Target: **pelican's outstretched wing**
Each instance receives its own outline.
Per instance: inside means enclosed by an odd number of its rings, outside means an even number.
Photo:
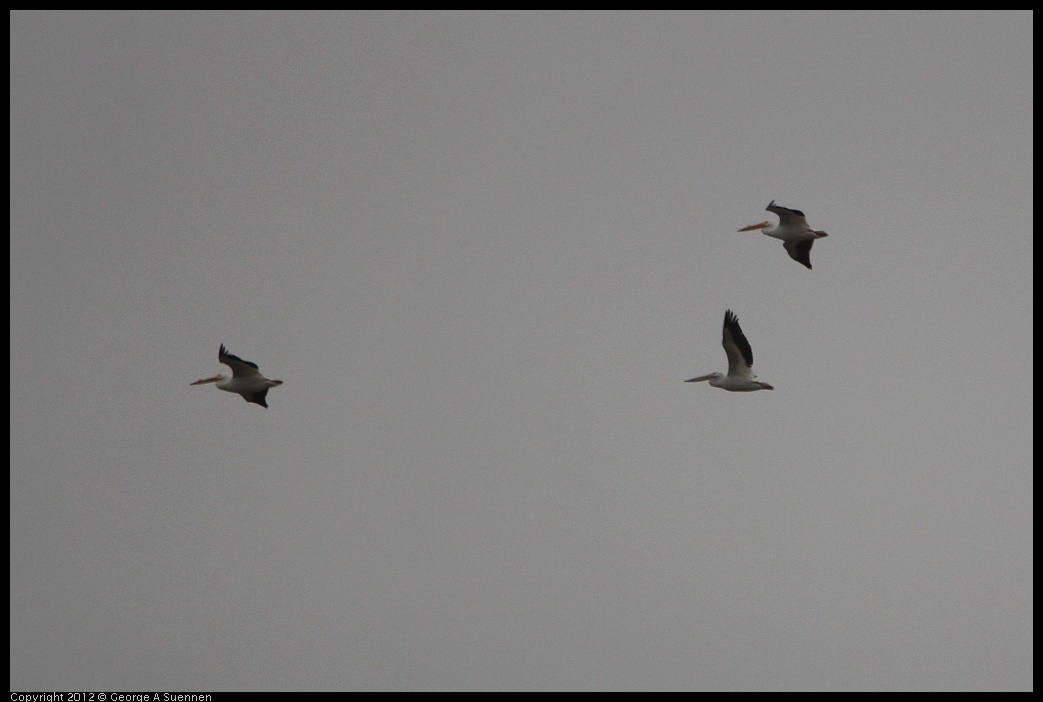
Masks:
[[[786,227],[793,227],[810,229],[803,212],[797,210],[775,205],[774,200],[765,209],[775,214],[780,217],[780,225]]]
[[[784,247],[792,259],[812,270],[812,266],[810,260],[810,253],[814,240],[811,239],[799,241],[792,240],[784,242]]]
[[[722,343],[728,358],[728,377],[750,378],[752,374],[753,357],[750,345],[739,325],[736,315],[727,309],[724,317]]]
[[[240,378],[260,375],[258,366],[252,362],[246,361],[228,352],[222,343],[219,353],[219,361],[223,364],[227,365],[232,369],[234,378]]]

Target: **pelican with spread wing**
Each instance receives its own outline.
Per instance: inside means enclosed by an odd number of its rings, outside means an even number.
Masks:
[[[217,388],[226,391],[240,394],[245,401],[267,408],[266,396],[270,388],[280,386],[284,381],[267,379],[260,373],[257,365],[229,353],[222,343],[219,352],[219,361],[232,369],[232,375],[220,374],[193,382],[191,385],[199,385],[209,383],[215,383]]]
[[[724,319],[722,343],[728,358],[728,375],[718,372],[689,379],[684,382],[697,382],[708,381],[711,386],[734,392],[745,392],[774,389],[771,385],[757,380],[757,376],[752,373],[753,357],[750,345],[739,325],[736,315],[727,309]]]
[[[785,248],[791,258],[810,269],[812,268],[810,260],[810,251],[815,240],[829,235],[824,231],[814,230],[808,225],[804,212],[779,206],[773,201],[768,205],[766,210],[778,215],[780,220],[778,225],[774,225],[769,221],[765,221],[744,227],[737,231],[741,232],[759,230],[765,235],[782,240]]]

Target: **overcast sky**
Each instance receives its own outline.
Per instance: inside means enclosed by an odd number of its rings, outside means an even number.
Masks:
[[[1033,17],[1032,13],[11,13],[11,689],[61,690],[608,689],[777,690],[1032,689]],[[737,312],[770,392],[730,393],[684,379],[726,368],[720,324],[726,308]],[[737,229],[766,219],[769,200],[800,210],[831,236],[815,243],[810,271],[789,258],[779,241]],[[220,343],[286,384],[269,392],[267,410],[193,380],[217,373]]]

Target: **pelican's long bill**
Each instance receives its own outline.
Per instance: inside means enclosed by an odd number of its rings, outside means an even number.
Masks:
[[[708,381],[711,386],[734,392],[748,392],[760,390],[773,390],[772,385],[756,380],[757,376],[752,373],[753,357],[750,345],[739,325],[737,317],[728,309],[725,314],[722,333],[722,344],[728,358],[728,375],[718,372],[689,379],[684,382],[699,382]]]
[[[706,375],[690,379],[684,382],[694,383],[692,382],[703,382],[711,380],[716,378],[718,374],[709,374]]]
[[[774,199],[765,209],[779,216],[781,222],[776,226],[772,226],[771,221],[765,221],[743,227],[737,231],[742,232],[760,230],[765,235],[782,240],[786,251],[792,259],[811,269],[810,253],[814,240],[828,236],[826,232],[812,229],[808,224],[803,212],[775,205]]]
[[[219,350],[219,361],[232,369],[232,376],[221,374],[191,382],[191,386],[209,383],[216,383],[217,388],[226,391],[240,394],[245,401],[267,408],[266,397],[269,389],[280,385],[284,382],[280,380],[270,380],[261,375],[257,365],[230,354],[222,344]]]

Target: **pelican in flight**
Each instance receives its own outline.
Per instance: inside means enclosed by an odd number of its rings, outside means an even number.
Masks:
[[[727,309],[724,319],[722,344],[728,357],[728,375],[718,372],[693,378],[684,382],[697,382],[708,381],[711,386],[734,392],[747,392],[761,390],[773,390],[772,385],[756,380],[757,376],[752,373],[753,358],[751,348],[739,325],[736,315]]]
[[[803,212],[775,205],[774,199],[765,209],[779,216],[780,220],[778,225],[772,226],[771,222],[766,221],[744,227],[737,231],[741,232],[759,230],[765,235],[782,240],[785,248],[791,258],[810,269],[812,268],[810,260],[810,251],[815,240],[829,235],[824,231],[813,230],[808,224]]]
[[[280,380],[270,380],[261,375],[256,364],[242,359],[228,352],[222,343],[219,352],[219,361],[232,369],[231,378],[226,374],[220,374],[193,382],[191,386],[209,383],[216,383],[217,388],[226,391],[240,394],[245,401],[267,408],[266,396],[270,388],[279,386],[284,382]]]

